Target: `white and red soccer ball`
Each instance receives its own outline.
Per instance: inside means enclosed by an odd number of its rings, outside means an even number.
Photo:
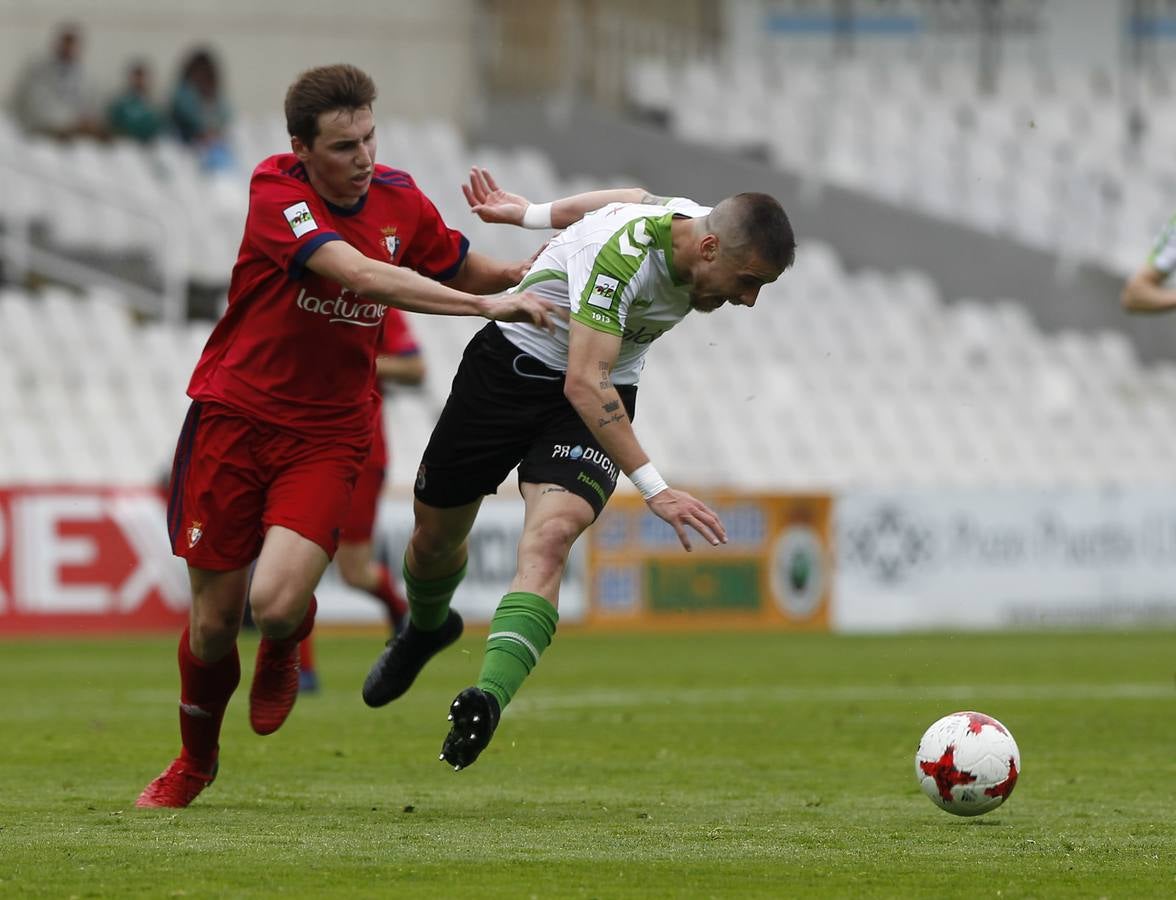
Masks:
[[[976,816],[990,811],[1001,805],[1013,791],[1020,773],[1021,763],[1019,749],[1009,730],[996,719],[979,712],[963,711],[944,716],[929,727],[921,739],[915,761],[915,771],[921,787],[935,804],[950,813],[962,816]]]

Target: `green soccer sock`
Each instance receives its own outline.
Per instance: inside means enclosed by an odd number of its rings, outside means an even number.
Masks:
[[[558,620],[558,612],[550,602],[536,594],[524,592],[511,592],[503,597],[492,620],[482,669],[476,686],[491,694],[498,700],[500,709],[504,709],[537,663],[554,636]]]
[[[441,627],[447,618],[452,597],[466,574],[468,560],[463,562],[460,568],[450,575],[435,579],[424,579],[418,578],[409,572],[406,559],[402,569],[410,611],[411,622],[415,628],[421,631],[434,631]]]

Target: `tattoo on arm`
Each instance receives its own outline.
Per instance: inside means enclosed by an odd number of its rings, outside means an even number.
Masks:
[[[654,205],[665,206],[671,198],[645,193],[641,201],[643,205]]]
[[[541,491],[541,494],[546,494],[556,492],[568,493],[568,489],[558,486],[552,485],[545,488]]]
[[[607,390],[611,385],[611,379],[610,375],[611,369],[611,365],[605,361],[599,361],[599,373],[600,377],[599,386],[601,390]]]
[[[619,408],[619,401],[609,401],[603,404],[603,409],[607,412],[613,412]]]
[[[598,418],[598,427],[604,427],[614,422],[625,420],[627,417],[621,413],[614,413],[610,418]]]

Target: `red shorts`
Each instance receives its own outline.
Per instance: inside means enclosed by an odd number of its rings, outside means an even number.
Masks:
[[[349,543],[363,543],[371,541],[378,512],[378,504],[385,479],[385,469],[369,460],[363,467],[351,496],[351,504],[340,533],[340,540]]]
[[[246,566],[258,557],[266,529],[274,525],[286,527],[317,544],[333,558],[355,484],[369,450],[368,445],[343,441],[315,442],[303,436],[246,417],[217,403],[193,402],[181,432],[172,469],[168,509],[168,523],[173,552],[194,567],[224,572]]]

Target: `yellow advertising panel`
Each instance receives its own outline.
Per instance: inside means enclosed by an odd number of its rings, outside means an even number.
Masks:
[[[728,543],[715,548],[691,531],[692,552],[685,552],[672,528],[651,513],[638,495],[615,495],[588,533],[588,624],[621,628],[654,629],[742,627],[824,630],[828,625],[832,570],[829,561],[831,497],[745,494],[714,492],[696,494],[719,514],[728,532]]]

